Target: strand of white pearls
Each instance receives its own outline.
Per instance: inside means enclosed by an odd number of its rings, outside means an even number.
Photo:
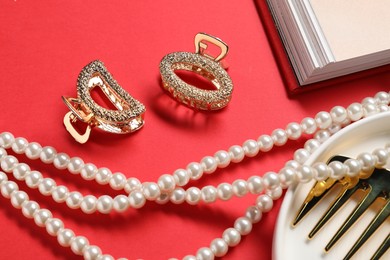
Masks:
[[[200,163],[191,163],[187,168],[190,174],[190,179],[198,179],[205,173],[213,173],[217,168],[223,168],[232,162],[239,162],[246,156],[255,156],[260,150],[264,151],[269,150],[275,145],[283,145],[290,139],[294,140],[299,138],[303,132],[307,134],[314,134],[314,138],[305,143],[305,147],[294,152],[294,160],[287,162],[285,167],[278,174],[271,172],[263,175],[263,182],[265,182],[266,194],[260,195],[257,200],[256,206],[249,207],[244,217],[237,219],[233,228],[226,229],[222,239],[214,239],[209,248],[200,248],[195,259],[214,259],[214,256],[224,255],[225,247],[223,241],[229,246],[234,246],[239,243],[241,236],[249,233],[252,228],[252,224],[260,221],[262,212],[268,212],[273,206],[272,199],[278,199],[282,193],[282,189],[297,181],[306,182],[310,181],[313,177],[319,180],[326,177],[328,172],[332,177],[343,176],[344,167],[336,164],[329,170],[328,166],[319,164],[317,169],[302,165],[310,154],[323,142],[342,127],[352,122],[371,115],[389,110],[389,94],[385,92],[380,92],[373,98],[367,98],[363,100],[362,104],[356,103],[351,104],[347,109],[338,106],[333,108],[330,113],[326,112],[319,112],[314,119],[306,117],[301,124],[293,123],[289,124],[286,130],[276,129],[271,136],[262,135],[257,142],[258,150],[255,146],[254,140],[249,140],[242,146],[232,146],[228,152],[224,151],[217,152],[214,158],[218,165],[210,167],[210,156],[206,156]],[[73,251],[83,255],[88,259],[112,259],[110,255],[101,256],[101,250],[93,245],[89,251],[88,241],[83,237],[77,237]],[[351,164],[350,168],[377,164],[380,158],[388,157],[389,145],[383,150],[374,151],[374,157],[368,154],[362,155],[360,159]],[[11,148],[17,153],[19,148],[23,149],[25,139],[16,141],[11,133],[2,133],[0,137],[0,146],[4,148]],[[41,158],[41,152],[45,149],[36,143],[27,144],[25,150],[26,156],[31,159]],[[68,168],[71,173],[74,169],[69,166],[70,158],[66,168],[62,163],[64,158],[63,153],[57,154],[54,149],[54,157],[52,161],[57,168],[62,169]],[[135,180],[136,186],[129,195],[129,200],[134,191],[142,196],[138,197],[145,202],[144,185],[134,178],[130,178],[127,182]],[[1,161],[2,167],[14,166],[18,163],[15,157],[7,156],[5,150],[1,149],[3,155]],[[174,194],[175,185],[171,194],[162,192],[156,199],[159,203],[168,202],[167,198]],[[245,181],[238,179],[232,187],[237,186],[235,195],[241,195],[239,187],[244,187]],[[9,182],[4,189],[5,194],[13,189],[17,190],[16,183]],[[191,198],[199,197],[195,187],[190,187],[187,192]],[[112,198],[107,196],[107,203],[111,210]],[[225,190],[228,186],[222,184],[217,188]],[[173,177],[176,185],[181,186],[179,181]],[[254,176],[256,181],[262,180],[260,176]],[[91,250],[96,257],[89,257]],[[197,175],[192,175],[192,170],[196,170]],[[77,165],[81,163],[76,156]],[[126,196],[120,195],[123,199],[127,200]],[[61,222],[54,221],[56,226]],[[36,150],[40,150],[38,158]],[[185,259],[193,259],[191,255]],[[160,180],[157,184],[161,189]],[[101,184],[112,183],[109,181]],[[251,187],[248,181],[247,187]],[[3,195],[3,187],[0,191]],[[223,156],[227,153],[229,157]],[[44,192],[46,188],[41,188]],[[89,252],[86,257],[85,252]],[[56,158],[59,162],[55,163]],[[82,249],[78,251],[77,247]],[[200,177],[192,178],[199,175]]]
[[[16,208],[22,210],[23,215],[27,218],[33,218],[36,224],[41,227],[45,227],[49,234],[57,237],[58,243],[62,246],[71,248],[72,252],[78,255],[83,255],[85,259],[96,259],[103,260],[114,259],[110,254],[103,255],[101,249],[95,245],[90,245],[88,239],[83,236],[76,236],[73,230],[65,228],[63,223],[59,218],[54,218],[50,210],[46,209],[41,209],[38,203],[30,199],[25,191],[19,191],[18,185],[14,181],[9,181],[7,176],[4,172],[0,172],[0,189],[2,196],[10,200],[12,205]],[[187,255],[182,259],[189,260],[213,260],[215,256],[220,257],[224,256],[228,251],[229,247],[235,247],[240,243],[241,237],[249,234],[252,229],[252,225],[260,221],[263,213],[269,212],[273,206],[273,201],[279,198],[282,194],[275,195],[274,191],[282,188],[281,183],[278,182],[264,194],[258,197],[255,204],[247,208],[244,216],[238,218],[234,223],[234,227],[229,228],[224,231],[221,238],[216,238],[211,242],[209,247],[203,247],[198,250],[196,256],[192,255]],[[379,148],[370,153],[365,152],[358,155],[356,159],[348,159],[343,163],[338,161],[334,161],[329,164],[318,162],[311,166],[305,166],[305,170],[300,172],[298,170],[296,175],[305,174],[298,179],[302,183],[307,183],[314,179],[320,181],[328,178],[341,179],[346,176],[350,177],[354,177],[358,176],[360,172],[366,173],[370,173],[376,168],[381,168],[385,166],[390,158],[390,144],[386,144],[385,148]]]
[[[231,184],[222,182],[217,188],[210,185],[203,188],[191,187],[186,190],[180,187],[186,185],[190,179],[196,180],[201,178],[204,173],[208,174],[213,172],[218,168],[225,168],[232,162],[239,163],[245,156],[253,157],[260,151],[265,152],[271,150],[274,145],[279,146],[284,145],[288,139],[297,140],[303,133],[314,134],[314,138],[306,142],[304,148],[297,150],[294,154],[294,160],[290,162],[296,168],[300,167],[317,147],[343,126],[367,116],[388,110],[389,94],[385,92],[379,92],[372,98],[365,98],[361,104],[353,103],[346,109],[339,106],[334,107],[330,112],[319,112],[315,118],[306,118],[300,123],[291,123],[287,125],[286,130],[278,129],[274,130],[271,135],[261,135],[258,140],[247,140],[242,146],[234,145],[228,151],[219,151],[213,156],[205,156],[200,163],[194,162],[187,165],[187,170],[183,169],[176,170],[173,175],[165,174],[160,177],[157,183],[151,182],[141,183],[137,178],[127,178],[121,173],[112,173],[108,168],[98,168],[92,163],[85,163],[78,157],[70,158],[66,153],[57,153],[55,149],[49,146],[43,147],[35,142],[30,143],[24,138],[15,138],[9,133],[1,133],[0,138],[0,146],[4,148],[11,148],[17,154],[25,153],[29,159],[40,159],[45,163],[53,163],[57,169],[67,169],[74,174],[79,174],[86,180],[94,180],[103,185],[109,183],[112,188],[116,190],[124,188],[129,196],[119,195],[114,198],[105,194],[97,198],[92,195],[83,196],[79,191],[69,192],[68,188],[62,185],[58,186],[52,178],[43,178],[41,173],[37,171],[30,171],[29,166],[23,163],[19,164],[16,158],[12,156],[6,156],[5,150],[0,150],[0,156],[2,169],[6,172],[12,171],[16,179],[25,181],[29,187],[38,189],[45,196],[52,196],[56,202],[65,202],[71,208],[79,208],[89,215],[97,210],[102,213],[107,214],[114,210],[121,212],[130,207],[135,208],[140,208],[149,200],[155,200],[161,204],[170,201],[176,205],[185,202],[194,205],[202,201],[209,203],[213,202],[217,199],[226,200],[230,199],[233,195],[241,197],[248,193],[259,194],[265,189],[271,189],[277,179],[275,173],[269,172],[262,177],[254,175],[246,181],[240,179],[235,181]],[[282,182],[291,182],[291,170],[284,168],[279,172]],[[281,194],[281,189],[274,193]]]
[[[243,216],[238,218],[234,223],[234,227],[229,228],[224,231],[221,238],[216,238],[211,242],[209,247],[203,247],[199,249],[195,255],[187,255],[182,260],[212,260],[216,257],[221,257],[227,254],[229,247],[235,247],[240,243],[241,237],[247,235],[251,232],[253,224],[257,223],[262,219],[262,214],[270,211],[273,206],[273,200],[278,199],[281,195],[275,195],[271,189],[266,194],[260,195],[257,199],[255,205],[249,206]],[[304,166],[305,170],[300,172],[298,170],[296,174],[304,174],[297,180],[301,183],[306,183],[313,180],[322,181],[331,178],[339,180],[345,177],[357,177],[361,172],[371,174],[375,168],[383,168],[388,162],[390,158],[390,143],[383,148],[375,149],[372,153],[364,152],[358,155],[356,159],[350,158],[343,163],[338,161],[334,161],[328,164],[319,161],[311,166]],[[274,190],[281,188],[280,184],[274,186]],[[293,171],[295,169],[289,168]]]
[[[165,174],[160,177],[157,183],[153,182],[142,183],[135,177],[127,179],[123,173],[113,173],[107,168],[98,169],[93,163],[86,163],[79,157],[70,158],[66,153],[57,153],[55,149],[49,146],[43,147],[35,142],[28,143],[27,139],[20,137],[15,139],[11,133],[1,133],[0,138],[0,147],[10,148],[17,154],[25,153],[27,157],[34,160],[39,158],[45,163],[53,163],[57,169],[66,169],[73,174],[79,174],[86,180],[95,180],[102,185],[108,184],[115,190],[124,189],[130,195],[119,195],[114,198],[105,194],[97,198],[92,195],[83,196],[80,192],[76,191],[69,192],[68,187],[61,185],[57,186],[56,182],[50,178],[43,178],[40,172],[31,170],[27,164],[19,163],[15,157],[7,155],[4,149],[0,150],[1,167],[6,172],[13,172],[15,179],[24,180],[30,188],[38,188],[41,193],[46,196],[52,196],[57,203],[65,202],[72,209],[80,208],[84,213],[91,214],[97,210],[102,213],[107,214],[113,210],[122,212],[130,208],[141,208],[149,200],[162,204],[170,201],[176,205],[185,202],[194,205],[200,202],[211,203],[217,199],[228,200],[233,196],[242,197],[248,193],[259,194],[265,189],[273,188],[276,178],[276,173],[270,172],[261,177],[253,176],[246,180],[238,179],[231,184],[222,182],[217,188],[210,185],[202,188],[190,187],[186,190],[180,187],[188,184],[190,180],[198,180],[205,174],[213,173],[217,168],[225,168],[232,162],[237,163],[243,160],[245,156],[250,157],[256,156],[260,151],[267,152],[275,146],[284,145],[288,139],[295,140],[301,137],[303,133],[314,134],[314,138],[307,141],[303,149],[298,149],[294,154],[294,160],[289,162],[293,168],[299,168],[319,145],[344,126],[352,122],[379,112],[387,111],[390,98],[389,94],[385,92],[379,92],[372,98],[365,98],[361,104],[353,103],[346,109],[340,106],[336,106],[329,112],[320,112],[313,118],[304,118],[301,123],[291,123],[287,125],[286,130],[280,129],[274,130],[271,135],[262,135],[256,140],[247,140],[242,146],[234,145],[227,151],[217,151],[214,156],[205,156],[200,163],[194,162],[189,164],[186,169],[178,169],[171,175]],[[291,170],[287,168],[282,169],[279,173],[282,183],[286,184],[291,181]],[[282,194],[280,188],[275,194]]]

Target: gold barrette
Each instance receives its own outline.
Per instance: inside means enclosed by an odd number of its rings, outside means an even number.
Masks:
[[[77,83],[77,98],[66,97],[62,97],[64,102],[70,110],[65,116],[63,122],[68,132],[80,143],[85,143],[89,138],[92,127],[97,127],[107,132],[118,134],[124,134],[133,132],[141,128],[144,124],[143,118],[145,110],[144,105],[130,95],[121,87],[107,70],[101,61],[97,60],[92,62],[83,68],[79,75]],[[102,107],[95,102],[92,98],[90,92],[94,87],[99,87],[105,95],[118,110],[110,110]],[[81,134],[75,129],[73,124],[78,120],[88,124],[85,133]]]
[[[160,64],[160,71],[164,89],[180,102],[190,107],[203,110],[217,110],[226,106],[231,99],[233,88],[233,84],[230,77],[223,67],[220,62],[224,59],[228,52],[228,46],[221,40],[213,36],[203,33],[198,33],[195,37],[195,53],[183,52],[176,52],[166,55],[162,60]],[[178,77],[174,70],[184,70],[193,72],[206,78],[216,87],[216,90],[204,90],[188,84]],[[207,42],[213,44],[220,48],[220,54],[216,57],[211,56],[204,51],[208,48]]]

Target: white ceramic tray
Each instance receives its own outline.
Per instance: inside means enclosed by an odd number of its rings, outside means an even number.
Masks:
[[[313,239],[309,240],[307,236],[315,224],[329,205],[331,198],[325,199],[300,222],[295,228],[291,224],[296,214],[314,183],[314,181],[307,184],[300,184],[290,188],[286,193],[278,218],[275,230],[273,248],[273,258],[277,260],[294,259],[327,260],[342,259],[352,246],[374,215],[374,210],[368,210],[358,221],[340,240],[327,254],[324,250],[325,246],[352,210],[356,204],[357,199],[351,201],[341,209]],[[362,120],[346,127],[337,133],[324,143],[310,158],[307,163],[309,165],[321,160],[325,162],[333,155],[342,155],[354,158],[362,152],[366,151],[371,152],[376,148],[384,147],[385,144],[390,142],[390,113],[382,113]],[[354,256],[355,259],[369,259],[390,231],[390,221],[386,221],[379,229]],[[390,259],[390,249],[382,259]],[[386,168],[390,168],[389,164]]]

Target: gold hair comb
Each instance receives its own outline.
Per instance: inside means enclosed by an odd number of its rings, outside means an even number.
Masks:
[[[343,259],[350,259],[361,247],[387,219],[390,213],[390,201],[389,197],[390,187],[390,171],[385,169],[375,169],[370,175],[362,174],[355,178],[347,177],[340,180],[336,180],[329,178],[324,181],[320,181],[316,182],[310,191],[291,225],[296,226],[337,184],[341,184],[341,189],[333,201],[308,235],[308,238],[311,239],[316,235],[337,212],[358,190],[365,192],[363,197],[355,208],[328,243],[324,248],[327,253],[341,238],[374,203],[381,199],[381,206],[375,216]],[[378,248],[371,259],[378,259],[386,252],[389,247],[390,241],[390,235],[387,235],[383,242]],[[347,160],[347,157],[339,156],[335,156],[330,161],[339,161],[343,162]]]

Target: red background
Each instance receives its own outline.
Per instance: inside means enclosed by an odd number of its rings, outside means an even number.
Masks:
[[[93,162],[99,167],[109,167],[113,172],[121,170],[127,177],[136,176],[142,181],[155,181],[162,173],[170,173],[221,149],[227,149],[234,144],[241,144],[248,138],[256,139],[262,134],[270,134],[274,128],[283,128],[291,121],[299,121],[306,116],[313,116],[320,110],[329,110],[335,105],[347,105],[382,90],[389,91],[390,74],[382,74],[312,91],[289,99],[254,3],[250,0],[146,1],[11,1],[2,0],[0,4],[0,69],[1,73],[0,104],[0,132],[8,131],[41,144],[54,146],[59,151],[83,158],[85,162]],[[103,214],[85,215],[79,210],[72,210],[26,188],[25,184],[19,182],[21,188],[31,193],[31,198],[53,211],[54,216],[63,219],[66,226],[75,230],[76,234],[87,236],[92,244],[99,245],[103,251],[117,257],[152,259],[180,258],[188,254],[195,254],[198,248],[209,245],[212,239],[218,237],[255,201],[255,196],[207,205],[192,206],[167,204],[162,206],[149,203],[140,210],[129,210],[123,214]],[[146,123],[143,129],[132,135],[119,136],[93,131],[91,138],[85,145],[78,145],[62,126],[62,119],[67,110],[61,99],[61,95],[76,96],[76,77],[83,66],[95,59],[101,59],[121,86],[146,106]],[[229,72],[235,87],[232,100],[226,109],[218,112],[196,112],[180,105],[164,94],[160,86],[158,65],[163,56],[174,51],[194,51],[193,37],[201,31],[220,37],[230,46],[230,52],[228,56]],[[75,258],[70,249],[59,246],[56,240],[11,206],[8,200],[0,198],[0,259],[19,259],[33,258],[46,259],[64,259]],[[270,170],[277,171],[304,142],[299,141],[244,161],[209,175],[194,184],[198,187],[232,181],[239,178],[246,179],[254,174],[261,175]],[[230,250],[225,259],[271,259],[273,231],[280,204],[278,200],[273,211],[263,216],[263,220],[254,226],[252,233],[244,238],[239,246]],[[94,182],[87,182],[66,172],[20,157],[48,176],[85,194],[112,193],[108,187],[102,188]]]

